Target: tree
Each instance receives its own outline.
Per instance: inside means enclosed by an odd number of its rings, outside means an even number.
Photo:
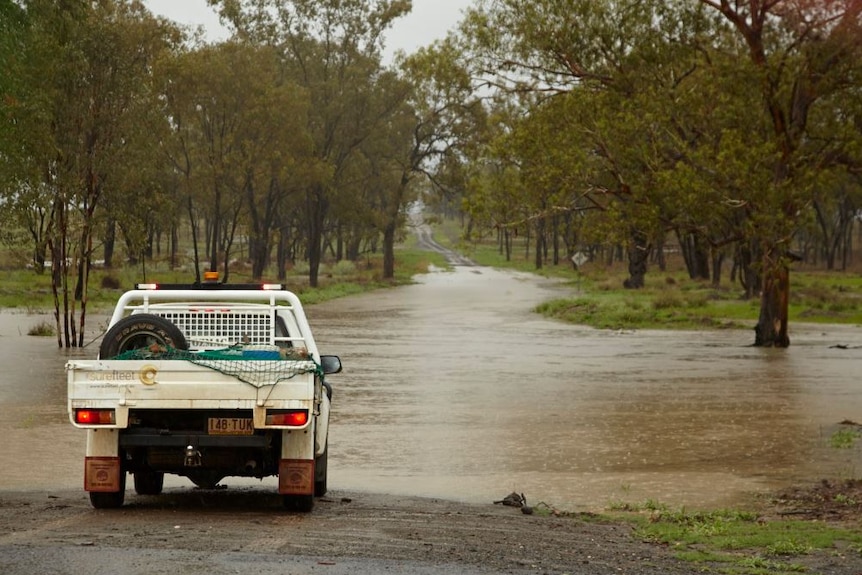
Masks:
[[[536,228],[536,266],[541,266],[547,223],[553,226],[559,214],[586,209],[599,210],[604,239],[629,243],[629,287],[642,287],[652,244],[660,241],[673,218],[666,192],[657,185],[657,176],[677,161],[667,153],[667,118],[674,116],[677,85],[688,77],[697,54],[684,40],[686,34],[696,34],[706,25],[698,15],[690,13],[676,3],[620,1],[584,2],[528,2],[516,0],[483,1],[468,17],[464,32],[472,38],[477,65],[475,72],[502,96],[520,100],[525,110],[517,146],[522,152],[530,194],[527,216]]]
[[[714,269],[726,246],[735,245],[744,266],[747,292],[759,281],[761,308],[755,339],[756,345],[787,346],[790,242],[813,202],[818,170],[841,165],[852,175],[859,165],[858,105],[860,53],[860,1],[826,3],[706,0],[699,3],[620,0],[553,2],[549,1],[489,0],[470,13],[464,30],[474,41],[477,69],[498,92],[520,98],[531,93],[520,154],[531,158],[533,174],[570,173],[565,199],[566,210],[587,198],[598,210],[592,227],[610,234],[625,230],[630,240],[630,285],[641,285],[649,245],[672,229],[690,249],[689,263],[694,274],[704,267],[706,244],[712,252]],[[528,209],[534,222],[548,214],[541,202]]]
[[[450,39],[435,44],[397,62],[401,72],[401,78],[391,83],[393,95],[403,103],[394,109],[393,118],[384,130],[398,136],[392,140],[390,156],[397,176],[396,183],[380,200],[382,221],[385,279],[394,277],[394,248],[396,231],[402,226],[405,210],[416,197],[417,180],[423,177],[439,188],[439,180],[434,176],[437,169],[464,158],[466,150],[483,130],[485,112],[480,100],[475,94],[466,66],[461,60],[458,46]]]
[[[372,133],[385,125],[394,108],[376,106],[382,34],[394,19],[411,9],[408,1],[337,0],[245,1],[210,0],[211,4],[220,6],[220,14],[234,25],[240,38],[274,46],[282,55],[285,74],[307,91],[312,102],[308,122],[312,151],[317,164],[308,171],[313,177],[303,185],[303,220],[305,224],[310,286],[317,287],[327,226],[332,219],[331,209],[339,194],[349,194],[347,172],[353,158]]]
[[[51,255],[58,343],[67,346],[83,345],[89,271],[106,196],[133,185],[130,174],[136,173],[127,161],[146,135],[136,130],[138,119],[153,107],[149,68],[156,53],[166,45],[166,30],[139,5],[109,0],[96,3],[72,1],[59,6],[49,0],[32,0],[24,4],[29,25],[22,41],[21,65],[15,69],[19,83],[12,123],[20,145],[19,188],[44,195],[48,201],[34,204],[47,207],[51,219],[46,232],[47,245]],[[80,304],[80,319],[76,319],[77,304]]]
[[[209,223],[207,234],[211,271],[224,264],[223,279],[229,278],[228,262],[237,228],[242,222],[247,230],[253,277],[262,278],[271,251],[273,235],[289,190],[299,186],[310,153],[308,136],[305,131],[309,103],[306,93],[282,74],[279,55],[273,48],[238,40],[215,45],[207,45],[177,56],[164,71],[167,108],[166,113],[171,119],[172,139],[166,150],[176,170],[182,174],[190,218],[197,219],[201,213]]]
[[[785,347],[789,345],[788,324],[790,244],[801,216],[813,201],[811,183],[813,172],[836,161],[837,157],[852,155],[851,149],[829,137],[830,146],[813,138],[810,121],[822,106],[827,114],[836,112],[829,100],[840,97],[848,90],[858,90],[858,74],[862,57],[862,1],[851,0],[822,3],[756,0],[749,2],[732,2],[728,0],[700,0],[724,17],[746,49],[750,72],[747,81],[758,87],[764,124],[772,128],[764,145],[771,153],[748,157],[751,163],[756,162],[762,175],[756,181],[757,186],[737,200],[746,204],[754,235],[753,244],[759,258],[762,277],[760,315],[755,331],[755,345]],[[850,161],[858,165],[858,156]]]

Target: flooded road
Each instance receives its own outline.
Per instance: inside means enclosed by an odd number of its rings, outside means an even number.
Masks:
[[[528,500],[566,509],[602,508],[610,502],[657,500],[665,503],[715,507],[730,505],[749,494],[788,484],[861,471],[860,451],[838,452],[825,444],[842,419],[862,419],[862,396],[858,376],[862,349],[832,349],[830,345],[862,346],[862,328],[831,326],[793,329],[793,346],[787,350],[753,348],[751,330],[704,332],[652,331],[621,332],[603,331],[546,320],[531,312],[536,303],[566,293],[547,280],[484,268],[458,267],[455,272],[421,276],[417,285],[350,298],[311,309],[311,319],[327,349],[342,354],[347,371],[337,379],[332,433],[332,485],[378,491],[480,501],[498,499],[513,490],[526,493]]]
[[[827,441],[843,419],[862,420],[862,397],[858,375],[862,349],[862,327],[790,325],[792,346],[788,350],[754,349],[751,329],[708,332],[650,331],[603,331],[546,320],[531,312],[538,302],[567,293],[565,289],[535,276],[475,267],[458,267],[453,271],[417,277],[418,284],[341,299],[306,309],[321,350],[341,355],[346,371],[332,378],[335,391],[330,440],[329,488],[436,497],[486,504],[513,491],[523,492],[532,505],[540,501],[565,510],[601,509],[613,502],[642,502],[648,499],[692,507],[726,507],[751,495],[785,485],[860,474],[860,449],[837,451]],[[28,326],[51,317],[0,313],[0,432],[5,440],[0,452],[0,489],[80,487],[85,435],[69,425],[65,411],[65,360],[71,355],[95,357],[97,348],[70,352],[58,350],[54,339],[27,337]],[[191,485],[176,477],[167,487]]]

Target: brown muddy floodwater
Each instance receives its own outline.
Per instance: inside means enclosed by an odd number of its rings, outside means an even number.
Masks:
[[[837,450],[827,444],[842,420],[862,420],[862,391],[858,377],[862,348],[862,327],[791,325],[791,348],[784,350],[752,348],[752,330],[697,332],[663,331],[603,331],[546,320],[531,311],[538,302],[566,294],[566,289],[534,276],[477,267],[460,267],[419,277],[415,285],[350,297],[306,309],[322,352],[341,355],[346,371],[331,378],[335,391],[330,440],[329,488],[427,496],[482,503],[501,498],[512,491],[523,492],[532,505],[541,501],[565,510],[601,509],[612,502],[642,502],[648,499],[691,507],[727,507],[774,488],[860,474],[861,449]],[[51,317],[0,313],[0,435],[0,489],[76,487],[82,485],[83,433],[71,427],[66,417],[64,364],[70,352],[57,350],[55,339],[26,337],[28,326]],[[185,479],[167,480],[167,487],[191,486]],[[71,354],[94,358],[94,346]],[[94,338],[98,320],[90,320]],[[241,481],[227,478],[228,487]]]

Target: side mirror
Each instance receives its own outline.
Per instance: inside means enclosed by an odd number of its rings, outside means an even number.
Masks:
[[[333,374],[338,373],[342,371],[342,365],[339,357],[334,355],[320,355],[321,362],[321,366],[323,370],[324,374]]]

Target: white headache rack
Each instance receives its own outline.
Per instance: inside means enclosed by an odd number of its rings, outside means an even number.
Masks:
[[[228,308],[186,307],[175,309],[169,307],[151,306],[150,313],[163,317],[178,327],[185,334],[189,348],[198,350],[222,348],[237,344],[250,345],[273,345],[287,337],[285,328],[278,334],[273,313],[268,310],[257,310]]]
[[[288,291],[222,290],[217,291],[195,290],[133,290],[122,294],[111,319],[111,326],[127,315],[138,313],[146,313],[160,316],[174,324],[185,336],[190,350],[213,350],[240,344],[245,346],[266,345],[305,347],[318,360],[317,353],[303,309],[296,295]]]

